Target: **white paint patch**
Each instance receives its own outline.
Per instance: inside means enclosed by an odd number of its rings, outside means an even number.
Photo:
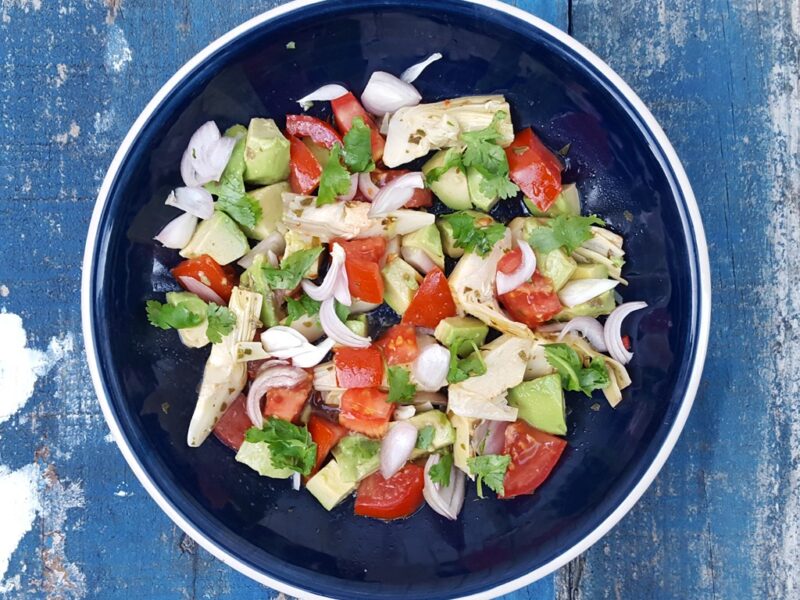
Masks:
[[[40,472],[38,465],[34,463],[23,467],[15,471],[10,471],[6,466],[0,465],[0,533],[0,581],[6,588],[14,585],[13,581],[3,582],[11,557],[24,536],[32,527],[35,517],[41,510],[39,495]]]
[[[109,432],[109,433],[104,436],[104,441],[108,442],[106,443],[112,443],[112,445],[115,441],[112,433]]]
[[[0,19],[3,23],[7,23],[11,22],[11,16],[10,11],[15,8],[27,14],[32,10],[38,12],[41,8],[41,0],[2,0],[0,4]]]
[[[115,25],[111,25],[106,41],[105,65],[108,70],[117,73],[121,73],[132,59],[132,53],[122,29]]]
[[[128,497],[133,495],[133,492],[131,492],[124,490],[120,489],[116,491],[115,490],[114,495],[118,497]]]
[[[81,130],[80,126],[74,121],[72,121],[68,130],[68,131],[56,135],[51,139],[60,145],[65,145],[69,142],[78,138],[80,134]]]
[[[101,112],[95,113],[94,118],[94,130],[96,135],[107,133],[112,128],[116,114],[113,108]]]
[[[0,285],[0,297],[8,297],[10,294],[10,290],[5,284],[1,284],[3,285]]]

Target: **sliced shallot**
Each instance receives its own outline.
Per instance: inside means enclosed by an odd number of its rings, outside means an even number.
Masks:
[[[197,217],[189,213],[184,213],[171,221],[153,238],[160,242],[164,247],[172,249],[183,249],[190,241],[194,233],[198,221]]]
[[[207,302],[212,302],[224,307],[227,303],[212,289],[198,280],[188,276],[179,276],[178,279],[181,284],[190,292],[194,293],[203,300]]]
[[[647,303],[639,301],[626,303],[620,305],[608,316],[604,328],[604,339],[610,356],[615,360],[623,365],[629,363],[633,356],[633,353],[627,350],[624,346],[621,335],[621,326],[624,319],[631,313],[647,307]]]
[[[607,345],[604,339],[604,328],[595,318],[583,316],[579,316],[572,319],[563,326],[557,339],[560,342],[566,334],[575,331],[579,333],[588,340],[591,345],[600,352],[607,352]]]
[[[299,491],[300,489],[301,480],[301,476],[299,472],[294,472],[291,478],[292,482],[292,489],[295,491]]]
[[[382,217],[402,207],[410,200],[414,193],[415,189],[422,189],[425,187],[423,174],[420,172],[410,172],[394,179],[379,190],[374,199],[368,213],[369,217]]]
[[[508,274],[498,271],[496,275],[496,286],[498,295],[506,294],[516,289],[526,282],[530,280],[534,273],[536,268],[536,256],[527,241],[518,239],[517,244],[521,251],[522,255],[522,261],[518,268],[511,273]]]
[[[243,257],[236,263],[244,269],[250,268],[256,256],[262,255],[269,256],[270,251],[276,256],[283,253],[285,248],[285,238],[281,233],[274,231],[256,245]]]
[[[369,172],[363,172],[358,175],[358,189],[368,200],[373,200],[380,190],[380,189],[372,180]]]
[[[566,306],[571,308],[577,305],[582,304],[612,289],[617,286],[619,282],[608,279],[584,279],[570,281],[562,287],[558,294],[560,301]]]
[[[437,390],[446,385],[448,372],[450,363],[450,352],[444,347],[434,343],[423,348],[411,366],[411,371],[414,378],[420,385],[429,390]]]
[[[277,358],[286,359],[292,358],[296,354],[303,351],[308,342],[304,335],[291,327],[278,325],[265,330],[260,336],[261,342],[265,350],[272,356]]]
[[[382,441],[380,451],[380,472],[385,479],[389,479],[403,467],[409,458],[415,446],[418,434],[417,428],[412,424],[401,420],[391,427]]]
[[[320,310],[320,323],[327,336],[332,339],[337,343],[345,346],[357,348],[366,348],[372,343],[370,338],[357,335],[340,320],[335,311],[334,298],[332,297],[323,301]]]
[[[259,428],[263,428],[263,417],[261,407],[261,400],[270,388],[291,388],[304,381],[309,375],[301,368],[278,365],[271,365],[261,369],[255,379],[251,382],[246,401],[246,412],[253,425]]]
[[[451,466],[450,483],[445,487],[433,482],[430,477],[430,469],[440,461],[441,457],[437,454],[433,454],[428,458],[424,470],[424,481],[423,496],[430,507],[439,514],[451,520],[456,520],[463,506],[465,493],[465,476],[461,470]]]
[[[340,244],[334,243],[331,249],[331,263],[321,285],[317,285],[309,280],[304,279],[301,284],[304,291],[308,296],[317,301],[323,301],[333,296],[336,289],[337,283],[342,274],[346,277],[344,269],[345,254],[344,250]]]
[[[421,406],[429,403],[429,404],[437,406],[443,406],[447,404],[447,397],[443,394],[438,392],[418,391],[415,395],[413,400],[415,405],[419,408]]]
[[[405,70],[401,75],[400,79],[408,83],[413,83],[430,64],[443,58],[442,53],[436,52],[423,61],[415,64]]]
[[[381,71],[375,71],[371,76],[361,96],[361,101],[365,109],[374,115],[381,116],[387,113],[392,113],[403,107],[415,106],[420,103],[422,97],[413,85],[389,73]]]
[[[181,174],[185,184],[190,187],[196,187],[219,179],[227,164],[237,141],[235,137],[221,136],[217,125],[212,121],[208,121],[201,126],[191,137],[181,160]]]
[[[319,364],[332,349],[334,344],[333,339],[327,338],[315,345],[309,343],[304,351],[292,356],[292,364],[298,367],[305,368],[311,368]]]
[[[336,99],[348,93],[348,90],[342,86],[337,84],[328,84],[322,86],[316,90],[296,101],[304,110],[308,110],[314,101],[328,101]]]
[[[418,271],[425,274],[437,267],[437,266],[425,251],[421,248],[402,247],[401,252],[403,259]]]
[[[473,446],[477,454],[481,455],[498,454],[502,453],[504,442],[505,431],[509,423],[504,421],[484,420],[477,427],[473,436]]]
[[[337,200],[342,201],[348,201],[352,200],[355,196],[358,189],[359,174],[355,173],[350,176],[350,186],[348,190],[345,194],[337,196]]]
[[[201,219],[207,219],[214,215],[214,206],[212,194],[202,187],[179,187],[169,194],[165,202],[166,205],[173,206],[182,210]]]
[[[412,404],[408,405],[403,405],[396,408],[392,416],[393,419],[397,421],[401,421],[409,419],[416,414],[416,407]]]

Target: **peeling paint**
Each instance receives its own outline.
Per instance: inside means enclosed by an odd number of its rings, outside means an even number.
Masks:
[[[68,131],[53,136],[53,141],[63,146],[79,137],[81,130],[80,126],[74,121],[72,121],[68,130]]]
[[[109,30],[106,40],[106,44],[105,65],[108,70],[115,73],[121,73],[131,61],[133,56],[124,33],[122,29],[116,25],[112,25]]]
[[[23,467],[15,471],[11,471],[8,467],[0,465],[0,533],[0,583],[9,588],[13,587],[12,582],[4,582],[4,578],[8,569],[10,560],[19,543],[27,532],[31,530],[35,518],[41,509],[38,488],[40,478],[39,467],[35,463]]]
[[[2,0],[0,7],[0,20],[4,23],[11,23],[11,13],[12,9],[17,9],[26,14],[32,10],[35,12],[41,10],[41,0]]]

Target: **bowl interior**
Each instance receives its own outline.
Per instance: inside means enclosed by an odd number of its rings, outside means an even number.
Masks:
[[[694,240],[676,182],[654,139],[624,98],[595,70],[554,39],[519,20],[481,6],[445,0],[435,4],[402,1],[334,3],[306,7],[257,26],[214,54],[185,78],[149,117],[117,172],[99,224],[92,281],[92,329],[106,396],[133,453],[167,501],[230,556],[289,584],[321,594],[354,598],[425,598],[482,592],[548,563],[583,538],[619,505],[652,461],[670,429],[685,392],[697,328],[699,295]],[[206,353],[183,348],[175,334],[148,326],[143,303],[175,287],[167,271],[179,260],[175,252],[158,248],[151,238],[175,213],[162,202],[171,188],[180,185],[179,160],[191,133],[206,120],[213,119],[223,128],[259,115],[277,118],[299,110],[293,100],[324,83],[339,82],[359,92],[374,69],[397,73],[436,50],[446,54],[415,83],[427,101],[468,94],[504,93],[510,101],[516,127],[532,125],[553,150],[570,144],[567,179],[577,182],[588,211],[602,216],[627,242],[625,299],[645,300],[652,310],[629,321],[636,353],[630,368],[633,385],[624,392],[625,401],[614,411],[600,397],[569,396],[569,448],[549,481],[533,496],[510,501],[478,500],[470,489],[461,518],[451,523],[426,508],[406,521],[387,523],[353,517],[351,500],[328,514],[309,494],[292,492],[288,482],[265,479],[235,461],[232,453],[211,437],[199,450],[186,447],[185,438]],[[327,114],[321,105],[312,114]]]

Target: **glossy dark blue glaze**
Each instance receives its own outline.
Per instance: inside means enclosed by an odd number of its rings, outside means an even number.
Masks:
[[[199,529],[237,559],[294,586],[335,597],[429,599],[480,592],[516,578],[553,559],[581,540],[618,506],[651,463],[671,427],[683,397],[693,352],[700,302],[695,243],[674,178],[651,135],[627,103],[601,75],[558,42],[521,21],[476,5],[441,0],[436,3],[407,1],[326,3],[288,14],[252,30],[218,52],[182,82],[156,110],[133,145],[113,186],[100,225],[94,274],[94,331],[107,395],[135,455],[168,501]],[[208,118],[224,127],[257,116],[281,117],[298,109],[293,100],[322,84],[336,81],[360,91],[373,70],[399,71],[436,50],[446,55],[416,82],[426,101],[467,94],[504,93],[511,103],[516,127],[532,125],[552,149],[571,143],[567,178],[578,183],[587,210],[600,215],[627,240],[626,299],[646,300],[651,309],[629,319],[636,355],[630,369],[633,382],[618,410],[611,410],[602,398],[570,397],[569,448],[551,478],[534,496],[511,501],[479,500],[470,490],[461,519],[452,524],[426,508],[407,521],[388,523],[353,517],[351,500],[328,514],[309,494],[291,492],[288,482],[265,479],[235,462],[232,453],[212,438],[197,450],[184,443],[206,352],[182,348],[176,335],[148,326],[143,303],[175,285],[163,270],[177,262],[176,253],[158,248],[151,238],[175,212],[162,204],[170,188],[180,185],[179,159],[191,133]]]

